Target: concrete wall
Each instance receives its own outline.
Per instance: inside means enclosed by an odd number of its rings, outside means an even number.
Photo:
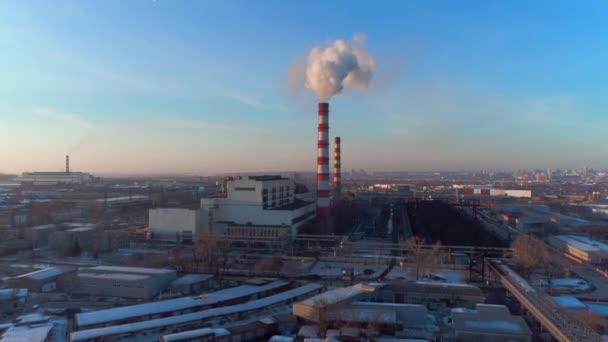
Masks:
[[[204,212],[197,210],[178,208],[160,208],[149,210],[149,229],[154,239],[175,241],[186,232],[192,235],[202,233],[205,222]]]

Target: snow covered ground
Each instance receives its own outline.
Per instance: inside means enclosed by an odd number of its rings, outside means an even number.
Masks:
[[[608,317],[608,304],[602,303],[587,303],[587,307],[593,312],[602,317]]]
[[[466,283],[468,275],[467,271],[462,270],[446,269],[440,269],[433,272],[430,277],[425,277],[420,280],[433,282],[454,283]],[[390,280],[408,280],[412,281],[416,278],[410,274],[408,266],[404,267],[395,266],[386,276],[385,279]]]
[[[343,270],[352,268],[356,277],[360,279],[372,279],[377,278],[387,269],[388,265],[377,264],[349,263],[343,262],[321,261],[317,261],[310,270],[309,274],[327,278],[340,278],[343,274]]]
[[[561,307],[568,310],[583,310],[587,309],[587,306],[582,302],[575,297],[571,296],[556,296],[552,298],[558,303],[558,305]]]
[[[583,279],[579,278],[556,278],[551,280],[551,285],[552,289],[557,291],[572,292],[582,292],[589,291],[593,288],[588,282]],[[548,280],[540,280],[538,285],[544,288],[548,288]]]

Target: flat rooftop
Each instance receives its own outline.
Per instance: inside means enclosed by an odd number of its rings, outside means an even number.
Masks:
[[[129,281],[140,281],[150,279],[150,275],[139,274],[117,273],[80,273],[76,276],[79,278],[100,279],[112,280]]]
[[[278,175],[260,175],[258,176],[248,176],[248,179],[258,181],[264,181],[281,180],[285,180],[288,178],[283,178],[282,176]]]
[[[98,266],[87,269],[87,271],[96,272],[126,273],[147,274],[164,274],[175,273],[175,271],[171,269],[157,268],[148,268],[134,267],[112,266]]]
[[[74,268],[51,267],[52,268],[47,268],[19,275],[12,278],[27,278],[33,280],[39,281],[59,276],[59,275],[75,270]]]

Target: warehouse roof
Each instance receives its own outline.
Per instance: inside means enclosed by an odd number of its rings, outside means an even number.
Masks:
[[[370,292],[374,290],[366,289],[358,284],[353,286],[333,289],[307,299],[299,303],[299,304],[316,307],[321,307],[338,303],[352,298],[360,294]]]
[[[156,274],[161,274],[174,273],[175,271],[171,269],[155,268],[128,267],[116,266],[97,266],[87,269],[90,271],[94,271],[124,273],[130,273],[151,274],[149,275]]]
[[[51,267],[40,270],[31,272],[13,277],[14,278],[25,278],[36,281],[41,281],[57,277],[61,275],[75,270],[75,268],[67,267]]]
[[[321,289],[323,285],[311,283],[303,286],[268,297],[236,305],[219,307],[202,311],[181,315],[156,319],[145,321],[79,331],[71,333],[71,341],[85,341],[102,337],[126,334],[130,334],[152,329],[160,329],[164,327],[194,322],[198,322],[215,317],[228,315],[236,313],[262,309]]]
[[[77,275],[80,278],[104,279],[118,280],[125,281],[138,281],[143,280],[150,279],[150,275],[138,274],[116,273],[90,273],[82,272]]]
[[[199,329],[187,331],[166,335],[163,336],[163,342],[182,341],[185,339],[194,339],[198,337],[215,336],[226,336],[231,333],[225,329],[221,328],[203,328]]]
[[[288,285],[288,282],[278,281],[262,286],[245,285],[226,289],[206,294],[204,298],[194,297],[184,297],[121,307],[76,314],[75,319],[77,326],[88,326],[152,315],[168,312],[181,311],[199,307],[211,306],[226,301],[250,295]]]

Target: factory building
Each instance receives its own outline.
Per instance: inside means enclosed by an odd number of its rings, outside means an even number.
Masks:
[[[489,196],[502,197],[525,198],[531,198],[532,194],[531,190],[500,189],[495,189],[491,186],[487,185],[473,185],[475,186],[466,187],[464,191],[466,195],[472,195]]]
[[[76,277],[76,285],[73,292],[77,294],[99,296],[149,299],[154,297],[169,285],[172,281],[176,279],[176,271],[169,269],[141,268],[133,267],[105,266],[98,266],[92,268],[80,270]]]
[[[294,181],[280,176],[250,176],[246,178],[228,179],[224,186],[223,196],[205,198],[201,199],[201,208],[197,210],[164,208],[150,210],[149,221],[150,238],[155,239],[178,241],[192,241],[194,235],[201,234],[228,235],[232,237],[265,240],[288,240],[296,234],[299,227],[315,217],[315,203],[308,200],[307,193],[297,193],[296,189],[303,189],[296,185]]]
[[[24,185],[46,185],[71,184],[84,184],[92,182],[94,178],[91,174],[80,172],[72,172],[68,173],[64,172],[24,172],[21,177],[14,179]]]
[[[74,172],[70,171],[70,161],[69,156],[66,156],[65,165],[65,171],[61,172],[25,172],[19,177],[14,179],[22,185],[37,185],[48,186],[62,184],[85,184],[93,182],[95,178],[91,174],[82,172]]]
[[[608,264],[608,244],[593,240],[583,236],[569,235],[557,235],[549,237],[549,243],[553,246],[577,258],[587,262],[599,264]]]
[[[7,283],[10,288],[24,288],[32,292],[45,292],[64,291],[72,282],[76,269],[72,267],[52,267],[8,278]]]

